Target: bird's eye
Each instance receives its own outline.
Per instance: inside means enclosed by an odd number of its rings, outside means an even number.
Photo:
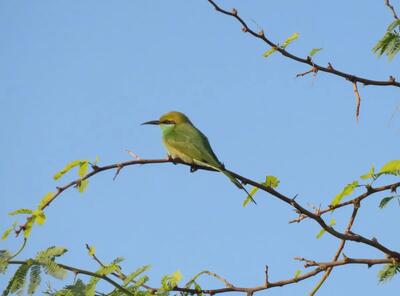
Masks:
[[[175,122],[171,120],[165,120],[161,123],[166,124],[175,124]]]

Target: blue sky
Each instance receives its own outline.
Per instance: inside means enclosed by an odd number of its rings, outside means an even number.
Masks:
[[[158,128],[139,124],[171,110],[183,111],[208,136],[215,152],[228,168],[253,179],[262,180],[267,175],[276,175],[281,181],[280,190],[287,195],[299,194],[298,201],[305,205],[327,205],[343,186],[369,170],[371,163],[379,167],[389,160],[398,159],[400,122],[398,90],[390,87],[359,87],[362,101],[359,125],[355,119],[355,101],[352,85],[347,81],[323,73],[295,79],[295,75],[309,68],[275,54],[264,60],[262,53],[268,49],[265,44],[243,33],[237,22],[214,11],[207,1],[1,1],[0,6],[0,33],[3,41],[0,50],[0,132],[3,137],[0,193],[2,204],[0,209],[1,225],[4,229],[15,220],[6,213],[21,207],[34,207],[45,193],[75,178],[75,173],[68,174],[59,182],[53,181],[52,175],[73,159],[100,158],[100,165],[130,160],[124,149],[130,149],[143,158],[158,158],[166,156]],[[168,165],[150,165],[125,168],[114,182],[112,172],[103,173],[91,179],[86,193],[67,191],[47,210],[48,223],[34,229],[22,258],[26,258],[51,245],[66,246],[69,250],[61,262],[93,270],[97,267],[84,248],[85,243],[96,246],[98,256],[107,262],[121,255],[125,258],[124,271],[129,272],[144,264],[151,264],[151,284],[156,286],[162,276],[180,269],[186,280],[203,269],[214,271],[239,286],[256,286],[264,281],[264,265],[269,264],[271,281],[289,278],[302,266],[292,258],[298,256],[323,261],[329,261],[340,242],[326,235],[318,241],[314,238],[320,227],[309,221],[294,225],[286,223],[296,216],[287,205],[261,192],[256,195],[258,206],[242,207],[243,194],[221,175],[207,172],[188,173],[188,167]],[[303,57],[314,47],[323,47],[316,59],[322,66],[330,62],[335,68],[366,77],[383,80],[398,75],[399,61],[376,57],[370,50],[393,18],[381,1],[339,1],[334,2],[302,1],[217,1],[224,8],[235,7],[250,26],[263,28],[267,36],[279,43],[296,31],[301,35],[288,49]],[[399,278],[383,285],[377,283],[377,267],[352,266],[337,269],[320,291],[320,295],[346,294],[389,295],[398,290]],[[378,210],[379,197],[372,197],[363,204],[353,230],[369,237],[376,236],[383,243],[398,248],[397,225],[398,206],[394,203],[385,210]],[[280,289],[267,290],[270,295],[306,295],[319,279],[314,278]],[[349,244],[344,253],[351,257],[382,257],[379,252],[357,244]],[[333,213],[340,230],[346,225],[349,209]],[[12,238],[0,242],[0,249],[16,249],[21,240]],[[204,288],[221,286],[213,280],[203,280]],[[66,282],[51,281],[55,287],[72,282],[71,278]],[[9,276],[1,275],[0,286],[5,286]]]

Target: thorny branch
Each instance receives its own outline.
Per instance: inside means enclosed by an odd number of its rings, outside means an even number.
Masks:
[[[330,262],[318,262],[301,258],[295,258],[298,260],[305,262],[305,267],[315,266],[316,268],[309,272],[287,279],[274,282],[268,282],[258,286],[252,287],[236,287],[232,285],[224,288],[212,289],[203,289],[199,290],[191,288],[179,287],[175,287],[170,291],[183,292],[191,294],[207,294],[212,295],[229,292],[242,292],[250,294],[260,291],[283,286],[299,282],[314,276],[327,269],[350,264],[357,264],[370,266],[384,264],[393,263],[393,260],[385,258],[383,259],[356,259],[345,257],[343,260]],[[68,265],[57,263],[62,268],[72,272],[75,274],[81,274],[99,278],[104,280],[127,295],[135,295],[134,293],[129,291],[114,280],[108,276]],[[29,261],[13,260],[8,262],[10,264],[19,265],[28,264]],[[142,285],[146,289],[154,294],[161,289]],[[116,276],[120,281],[120,278],[114,274],[111,275]]]
[[[207,273],[221,280],[225,283],[226,287],[217,289],[207,289],[199,291],[195,289],[183,287],[175,287],[172,291],[194,294],[208,294],[212,295],[220,293],[231,292],[243,292],[251,295],[255,292],[299,282],[325,271],[325,279],[328,275],[332,268],[347,264],[365,264],[369,265],[391,263],[400,261],[400,254],[382,245],[375,239],[370,240],[360,235],[350,232],[350,229],[356,216],[359,204],[364,199],[374,193],[386,190],[395,190],[400,184],[400,182],[387,185],[375,188],[371,187],[367,187],[367,192],[350,201],[344,202],[338,205],[316,213],[311,212],[303,207],[293,198],[288,197],[271,188],[228,170],[232,175],[243,183],[252,185],[262,190],[283,201],[296,209],[302,219],[306,217],[313,219],[330,234],[342,240],[342,244],[332,262],[322,263],[307,261],[306,266],[316,266],[316,268],[306,273],[288,279],[275,282],[269,282],[268,277],[268,269],[266,269],[266,279],[264,284],[256,287],[238,287],[234,286],[221,277],[211,272]],[[46,208],[67,189],[75,186],[101,172],[109,170],[115,170],[119,172],[127,166],[136,165],[169,163],[186,165],[192,168],[193,165],[185,163],[178,159],[136,159],[104,166],[92,165],[92,171],[83,177],[57,188],[57,192],[54,196],[42,209]],[[383,259],[354,259],[346,258],[337,262],[338,255],[343,249],[345,241],[351,241],[360,242],[371,246],[384,252],[387,258]],[[325,223],[321,216],[325,213],[344,206],[354,204],[354,210],[349,223],[348,227],[344,233],[339,232]],[[115,287],[125,292],[121,286],[109,277],[69,266],[60,264],[60,266],[77,274],[85,274],[101,278],[113,285]],[[120,280],[124,280],[127,277],[121,272],[110,274]],[[143,284],[142,287],[153,293],[157,293],[158,289]],[[199,169],[212,171],[214,170],[207,167],[195,166],[195,169]],[[10,261],[9,264],[25,264],[24,261]],[[25,227],[26,223],[16,231],[18,235]],[[100,265],[104,265],[97,257],[92,256]],[[27,223],[32,218],[28,217]],[[133,295],[128,291],[127,295]]]
[[[240,175],[232,171],[228,170],[227,171],[244,184],[248,184],[256,187],[268,193],[286,203],[295,209],[300,215],[300,217],[308,217],[315,221],[330,234],[340,239],[362,243],[368,245],[381,251],[390,257],[400,259],[400,253],[390,249],[381,244],[375,239],[369,239],[361,235],[353,233],[342,233],[336,230],[325,222],[322,217],[323,211],[319,211],[315,213],[305,208],[298,203],[295,198],[291,198],[279,192],[272,188]],[[57,188],[57,192],[54,196],[42,209],[46,208],[63,192],[69,188],[77,185],[84,180],[86,180],[103,171],[115,169],[119,171],[127,166],[142,164],[170,163],[186,165],[193,168],[212,171],[214,170],[206,167],[188,164],[178,159],[137,159],[104,166],[92,166],[93,170],[83,177]],[[368,187],[367,192],[355,199],[338,205],[334,208],[342,207],[346,205],[358,203],[365,198],[375,192],[396,188],[400,185],[400,182],[377,188]],[[31,218],[31,216],[27,216],[27,222],[19,228],[16,232],[17,235],[26,228],[26,225]],[[328,210],[333,210],[333,207]]]
[[[314,296],[315,294],[330,275],[333,269],[333,267],[328,267],[325,271],[324,275],[322,277],[315,287],[308,296]],[[349,220],[348,224],[345,230],[345,233],[348,233],[351,229],[352,227],[358,212],[360,206],[359,202],[354,204],[352,213]],[[343,250],[346,243],[346,240],[342,240],[332,260],[332,262],[336,262],[338,259]]]
[[[288,58],[301,63],[306,64],[316,69],[315,71],[320,71],[335,75],[343,78],[351,82],[357,82],[361,83],[365,85],[386,86],[391,86],[400,87],[400,83],[396,81],[393,77],[386,80],[375,80],[369,79],[334,69],[330,63],[325,67],[321,65],[317,64],[309,57],[303,58],[299,56],[293,54],[288,51],[266,37],[264,32],[262,31],[258,33],[251,29],[243,19],[239,15],[237,9],[232,9],[232,11],[228,11],[223,9],[219,6],[212,0],[207,0],[217,11],[221,13],[232,17],[236,19],[242,26],[242,32],[249,33],[253,36],[263,41],[271,47],[275,49],[284,56]]]

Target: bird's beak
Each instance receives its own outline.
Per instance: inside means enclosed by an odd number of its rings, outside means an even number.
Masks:
[[[159,125],[160,123],[160,121],[158,120],[154,120],[146,122],[145,122],[140,125]]]

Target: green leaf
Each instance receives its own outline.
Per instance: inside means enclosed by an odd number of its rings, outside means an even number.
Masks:
[[[8,239],[7,238],[11,232],[12,231],[13,231],[15,227],[13,224],[12,226],[5,230],[1,237],[2,240]]]
[[[164,276],[161,281],[162,290],[165,291],[169,291],[176,287],[181,280],[182,279],[182,275],[180,271],[178,270],[170,275],[168,275]]]
[[[324,48],[314,48],[310,51],[309,56],[311,57],[315,55],[317,53],[323,49]]]
[[[338,194],[335,197],[331,202],[331,205],[334,206],[338,205],[344,197],[351,195],[356,187],[358,186],[358,181],[354,181],[351,183],[346,185],[342,191]]]
[[[67,248],[53,246],[48,248],[37,253],[35,260],[42,265],[45,271],[52,276],[58,279],[63,279],[66,277],[67,273],[65,269],[64,269],[55,262],[55,258],[61,256],[67,252]]]
[[[30,273],[30,277],[28,289],[28,293],[29,295],[33,295],[40,284],[41,280],[41,275],[40,277],[41,269],[40,265],[33,265],[31,268]]]
[[[281,48],[285,49],[287,46],[299,37],[299,33],[296,32],[294,33],[284,41],[284,42],[281,46]]]
[[[78,174],[80,178],[81,176],[81,178],[85,176],[87,172],[88,168],[88,166],[89,162],[86,160],[82,161],[81,160],[79,167]]]
[[[81,279],[77,279],[75,283],[74,284],[65,286],[62,290],[58,291],[53,295],[51,296],[86,296],[85,294],[86,286]]]
[[[93,162],[93,164],[95,167],[100,160],[99,156],[96,156],[96,158]]]
[[[33,216],[36,218],[34,219],[37,224],[42,225],[45,223],[46,217],[43,211],[38,209],[33,212]]]
[[[78,187],[77,187],[79,192],[82,193],[86,190],[88,184],[88,180],[81,180],[79,183]]]
[[[54,246],[50,247],[37,253],[35,260],[41,261],[39,260],[43,259],[54,259],[55,257],[59,257],[66,253],[68,251],[66,248],[62,247],[61,247]]]
[[[34,216],[29,220],[28,220],[25,226],[24,231],[24,237],[27,238],[29,237],[33,226],[34,221],[35,223],[35,218]]]
[[[108,265],[102,266],[96,273],[100,275],[107,275],[115,271],[119,271],[120,269],[118,265],[123,259],[124,258],[119,257],[115,259],[114,259],[112,263]],[[94,296],[95,294],[96,286],[99,281],[99,277],[91,277],[85,289],[85,296]]]
[[[394,31],[392,30],[396,29],[396,27],[400,26],[400,20],[398,19],[395,20],[390,24],[389,25],[387,28],[387,31]]]
[[[74,160],[66,165],[62,170],[58,172],[53,176],[54,180],[58,180],[59,179],[65,174],[73,168],[81,164],[81,160]]]
[[[392,279],[394,275],[400,272],[400,264],[386,264],[378,273],[379,282],[386,282],[391,279]]]
[[[387,205],[392,199],[396,197],[397,196],[388,196],[390,197],[386,197],[381,200],[379,206],[381,209],[385,208]]]
[[[34,212],[30,209],[24,208],[20,208],[22,209],[18,209],[13,211],[8,214],[11,216],[12,216],[20,214],[28,214],[28,215],[33,213]]]
[[[150,265],[146,265],[137,269],[133,272],[126,276],[123,283],[125,287],[127,285],[132,281],[138,276],[149,269],[150,269],[151,266]]]
[[[25,284],[28,271],[31,265],[27,264],[22,264],[18,268],[9,282],[6,288],[3,292],[2,296],[6,296],[10,294],[11,293],[21,293],[21,295],[25,285]]]
[[[275,52],[276,52],[276,48],[272,47],[274,48],[271,48],[265,52],[263,53],[263,57],[266,58],[267,58]]]
[[[391,161],[390,161],[383,166],[380,171],[379,174],[387,174],[396,175],[400,175],[400,160],[393,160]]]
[[[149,277],[145,275],[141,277],[133,284],[134,285],[132,286],[136,288],[141,286],[146,283],[149,279]]]
[[[100,279],[96,277],[91,277],[91,278],[85,288],[85,296],[95,296],[95,294],[96,286]]]
[[[265,183],[262,183],[266,186],[269,187],[276,188],[278,187],[280,182],[278,178],[274,176],[267,176],[266,179]]]
[[[9,251],[5,250],[0,250],[0,273],[5,273],[5,272],[7,269],[8,265],[8,261],[12,256],[12,255]]]
[[[295,273],[294,278],[296,278],[297,279],[300,275],[302,271],[300,270],[296,270]]]
[[[389,32],[389,31],[385,33],[385,34],[377,43],[372,50],[379,56],[382,56],[384,53],[388,58],[390,60],[392,60],[399,51],[400,49],[400,36],[398,32]]]
[[[94,256],[94,255],[96,251],[96,250],[95,246],[90,246],[88,252],[90,256]]]
[[[261,184],[267,187],[277,188],[280,182],[278,178],[274,176],[266,176],[265,182],[262,182]],[[249,194],[242,204],[244,208],[250,201],[251,201],[254,195],[258,190],[259,188],[255,186],[253,186],[249,193]]]
[[[319,239],[325,234],[326,230],[322,228],[318,233],[316,236],[317,239]],[[331,226],[331,227],[335,225],[336,223],[335,219],[332,218],[330,221],[329,226]]]
[[[54,197],[54,193],[53,192],[49,192],[47,193],[46,193],[40,202],[38,206],[38,209],[43,210],[43,208],[47,206],[49,202],[51,202]]]
[[[375,178],[375,169],[374,165],[372,165],[370,171],[360,176],[361,179],[365,180],[373,178]]]

